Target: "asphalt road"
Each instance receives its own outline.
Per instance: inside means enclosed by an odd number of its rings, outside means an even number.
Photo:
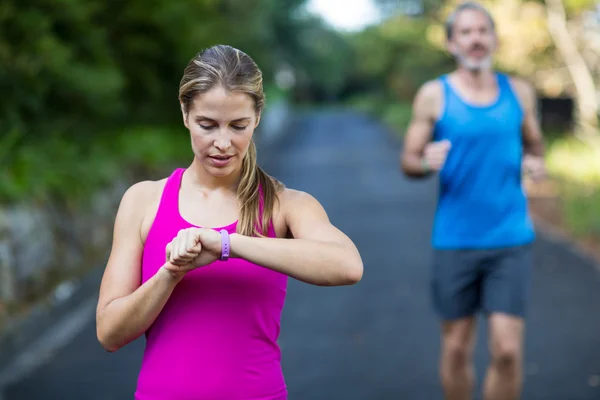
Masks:
[[[419,181],[406,180],[398,171],[399,146],[379,124],[367,118],[348,112],[309,113],[299,118],[273,158],[264,167],[291,188],[308,191],[324,205],[332,221],[355,241],[363,257],[365,271],[363,280],[357,286],[337,288],[314,287],[291,280],[282,321],[281,343],[284,369],[291,400],[398,400],[442,399],[436,372],[439,344],[438,324],[431,310],[429,295],[430,232],[437,188],[435,180]],[[526,377],[523,400],[600,400],[600,272],[592,263],[567,250],[565,246],[539,235],[535,248],[535,270],[526,343]],[[55,399],[84,399],[89,400],[132,399],[144,342],[140,339],[114,354],[105,353],[96,341],[93,314],[91,309],[84,327],[66,346],[49,355],[46,363],[4,389],[4,400]],[[487,360],[487,344],[480,339],[476,353],[476,363],[480,382]],[[486,326],[481,321],[479,337],[485,340]]]

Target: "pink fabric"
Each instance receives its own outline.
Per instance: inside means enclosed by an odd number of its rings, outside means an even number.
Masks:
[[[280,330],[280,319],[286,294],[287,276],[240,259],[230,259],[224,262],[218,261],[188,273],[175,289],[161,313],[146,333],[147,340],[135,396],[139,400],[287,400],[287,391],[280,363],[280,349],[277,342]],[[176,235],[179,230],[194,226],[182,218],[179,212],[179,190],[184,169],[176,169],[169,178],[165,186],[156,217],[148,235],[143,255],[142,276],[143,283],[153,276],[164,263],[166,246]],[[238,222],[222,228],[234,233]],[[276,237],[271,223],[268,236]]]

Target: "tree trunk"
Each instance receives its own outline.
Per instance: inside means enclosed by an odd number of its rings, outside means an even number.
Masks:
[[[547,23],[549,32],[568,70],[575,87],[576,95],[577,120],[584,134],[598,133],[598,105],[595,85],[591,73],[578,49],[574,40],[568,30],[567,25],[566,14],[562,0],[546,0],[547,18]]]

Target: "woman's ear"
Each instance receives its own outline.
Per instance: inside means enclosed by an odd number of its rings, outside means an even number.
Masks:
[[[185,107],[183,103],[180,103],[181,110],[182,114],[183,120],[185,127],[189,129],[189,127],[187,121],[187,114],[185,110]]]
[[[257,128],[260,122],[261,117],[261,113],[258,113],[256,117],[255,127],[254,127],[256,130],[256,126]]]

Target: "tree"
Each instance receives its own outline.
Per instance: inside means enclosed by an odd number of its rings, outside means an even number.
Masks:
[[[596,89],[592,75],[588,67],[567,27],[567,20],[565,8],[562,0],[546,0],[547,16],[547,27],[560,54],[569,72],[575,88],[576,96],[577,117],[580,125],[581,132],[587,136],[598,133],[598,105],[596,93]]]

